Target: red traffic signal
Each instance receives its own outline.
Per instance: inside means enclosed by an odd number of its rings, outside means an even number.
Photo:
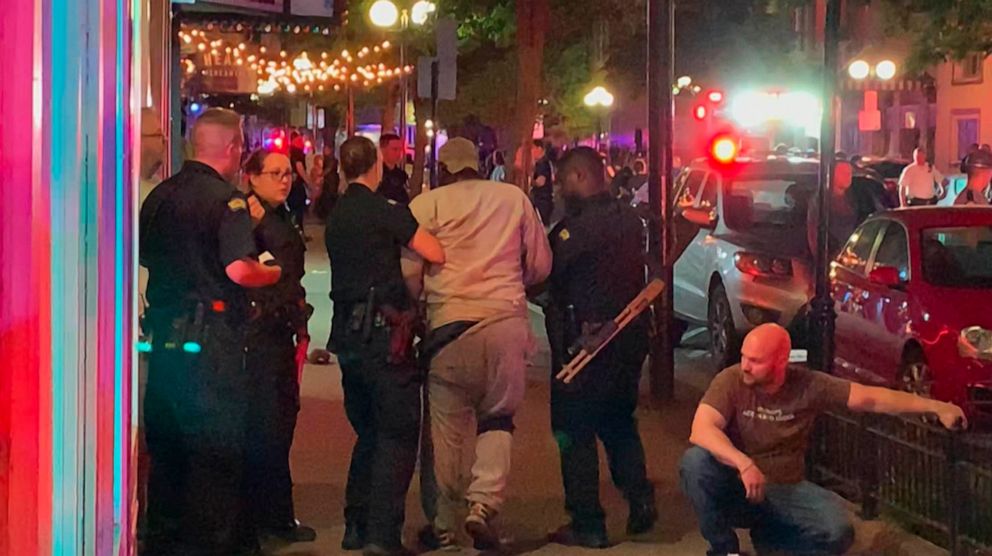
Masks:
[[[711,103],[718,104],[722,103],[724,99],[724,93],[719,90],[712,90],[707,93],[707,98]]]
[[[693,112],[695,118],[700,121],[705,120],[708,114],[708,108],[704,105],[701,104],[696,106]]]

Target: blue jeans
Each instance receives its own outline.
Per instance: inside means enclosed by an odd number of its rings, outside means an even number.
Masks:
[[[759,504],[751,504],[746,500],[745,491],[737,470],[721,463],[704,449],[694,446],[689,449],[682,458],[680,471],[682,488],[694,507],[703,537],[711,544],[708,556],[724,555],[739,552],[739,543],[734,528],[749,528],[753,543],[759,552],[778,550],[794,556],[843,554],[854,541],[854,529],[837,497],[824,489],[807,481],[794,484],[766,484],[765,501]]]

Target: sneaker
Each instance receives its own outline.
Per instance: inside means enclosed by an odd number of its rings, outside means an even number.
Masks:
[[[486,550],[494,548],[499,545],[499,539],[492,526],[492,520],[496,517],[496,512],[482,503],[475,502],[471,504],[468,516],[465,521],[465,529],[474,541],[475,548],[479,550]]]
[[[631,503],[627,524],[627,531],[628,535],[639,535],[647,532],[654,528],[655,523],[658,518],[658,513],[654,501],[652,500],[645,502]]]
[[[449,552],[460,551],[461,547],[458,543],[456,533],[449,531],[443,531],[435,529],[432,525],[426,525],[418,531],[418,540],[423,547],[432,551],[439,550]]]
[[[609,547],[609,540],[607,535],[605,529],[591,530],[578,529],[569,524],[561,527],[557,530],[549,535],[550,542],[567,546],[576,546],[594,549],[604,549]]]

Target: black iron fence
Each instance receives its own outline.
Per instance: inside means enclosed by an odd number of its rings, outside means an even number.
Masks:
[[[953,433],[918,420],[874,415],[826,414],[819,419],[811,442],[808,465],[811,479],[837,491],[850,500],[860,504],[863,518],[874,519],[884,510],[923,537],[949,549],[953,556],[992,556],[992,438],[988,435]]]

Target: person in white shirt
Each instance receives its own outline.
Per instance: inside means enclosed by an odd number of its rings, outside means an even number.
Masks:
[[[552,265],[552,253],[542,222],[527,196],[516,186],[482,179],[478,173],[478,156],[475,145],[462,137],[449,140],[438,152],[442,186],[417,196],[409,206],[419,224],[437,236],[446,252],[446,266],[424,270],[417,259],[406,253],[403,268],[408,287],[415,298],[425,293],[429,331],[420,354],[429,363],[428,392],[438,494],[437,513],[433,523],[436,542],[445,551],[457,547],[457,516],[466,503],[470,512],[463,525],[478,546],[492,548],[499,540],[490,525],[505,501],[512,446],[513,417],[524,397],[527,363],[534,347],[525,289],[546,280]],[[476,436],[474,455],[466,455],[462,448],[470,436]],[[471,467],[470,478],[463,472]]]
[[[899,179],[899,189],[900,203],[901,207],[914,206],[924,206],[935,205],[942,196],[949,181],[942,174],[927,161],[927,151],[921,147],[914,150],[914,161],[904,169]]]
[[[955,198],[954,205],[987,206],[991,204],[988,195],[989,184],[992,179],[992,152],[980,150],[968,156],[965,163],[968,177],[966,188]]]

